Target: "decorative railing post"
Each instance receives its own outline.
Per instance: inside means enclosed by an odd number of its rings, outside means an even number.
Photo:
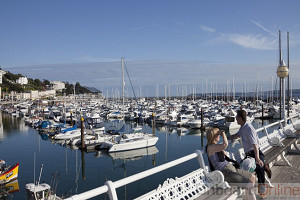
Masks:
[[[203,169],[205,174],[209,173],[208,172],[204,161],[202,151],[198,150],[195,151],[195,152],[197,155],[197,159],[199,163],[201,168]]]
[[[116,194],[116,189],[112,181],[109,180],[105,182],[105,184],[108,188],[108,193],[110,200],[118,200],[117,193]]]

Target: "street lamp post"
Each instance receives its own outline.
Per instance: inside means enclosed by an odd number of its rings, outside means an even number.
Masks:
[[[285,125],[286,123],[285,106],[285,78],[288,76],[289,72],[288,68],[284,62],[285,61],[281,60],[280,64],[277,69],[277,75],[280,79],[280,83],[282,87],[281,88],[282,90],[280,91],[282,95],[281,94],[282,98],[282,99],[279,100],[282,102],[282,112],[281,119],[284,119]]]

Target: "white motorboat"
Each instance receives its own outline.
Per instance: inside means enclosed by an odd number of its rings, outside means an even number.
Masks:
[[[100,145],[100,149],[108,149],[108,152],[126,151],[129,150],[144,148],[154,146],[158,140],[158,137],[153,135],[141,132],[142,128],[138,127],[133,129],[133,132],[129,133],[123,133],[117,136],[112,136],[111,140],[103,142],[101,146]]]
[[[50,185],[46,183],[42,183],[40,184],[41,175],[42,173],[43,165],[42,165],[40,173],[39,179],[36,184],[34,183],[29,183],[25,185],[26,195],[27,199],[30,200],[61,200],[63,199],[57,196],[55,191],[56,189],[56,186],[54,191],[53,189]],[[53,186],[55,182],[56,184],[57,187],[58,179],[53,179]]]
[[[194,120],[194,116],[192,115],[188,115],[182,114],[181,116],[181,114],[177,116],[177,121],[174,123],[170,125],[181,126],[188,126],[188,123],[192,120]]]
[[[85,144],[90,142],[86,142],[88,141],[91,140],[94,141],[103,136],[105,132],[105,127],[100,127],[102,128],[92,129],[87,129],[85,130],[87,134],[86,133],[84,137],[85,143]],[[80,146],[81,144],[81,137],[76,137],[71,139],[70,139],[67,144],[73,146]]]
[[[61,200],[63,199],[59,197],[54,194],[51,189],[50,185],[49,185],[45,183],[40,184],[36,185],[32,183],[28,183],[30,184],[26,184],[25,189],[26,189],[27,197],[28,200],[44,200],[48,199],[55,200]]]
[[[60,133],[54,136],[54,139],[57,140],[69,140],[81,137],[81,130],[80,129],[69,131],[65,133]],[[83,133],[86,134],[86,132]]]
[[[190,128],[195,129],[200,129],[201,127],[201,120],[202,119],[198,118],[190,121],[189,120],[187,124],[188,124]],[[210,123],[210,120],[206,118],[204,118],[203,121],[203,126],[208,126],[206,125]]]
[[[108,134],[105,134],[105,127],[94,130],[87,130],[86,129],[87,133],[84,137],[84,150],[91,150],[95,149],[96,146],[100,146],[103,142],[110,140],[113,136]],[[69,144],[74,146],[75,145],[80,148],[81,144],[81,137],[70,140]],[[93,132],[88,132],[91,131]]]
[[[197,129],[201,128],[201,119],[195,119],[188,122],[189,127],[193,129]]]
[[[163,113],[156,115],[155,119],[155,123],[158,124],[162,124],[163,125],[168,123],[169,117],[167,114]]]

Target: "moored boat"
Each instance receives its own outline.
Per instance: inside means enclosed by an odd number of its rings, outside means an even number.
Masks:
[[[158,140],[158,137],[153,135],[141,132],[142,128],[138,127],[133,129],[133,132],[129,133],[123,133],[117,136],[112,138],[111,140],[103,142],[101,146],[100,145],[100,149],[108,149],[108,152],[126,151],[129,150],[144,148],[154,146]]]
[[[32,183],[28,183],[30,184],[26,184],[25,189],[26,189],[27,197],[28,200],[47,200],[45,199],[54,200],[60,200],[63,198],[58,197],[51,189],[50,185],[49,185],[46,183],[38,184],[36,185]]]
[[[3,184],[11,181],[17,178],[18,176],[19,163],[18,163],[13,166],[7,166],[5,161],[4,160],[0,160],[0,184]]]
[[[68,140],[78,138],[81,136],[81,130],[79,129],[75,130],[69,131],[65,133],[60,133],[54,136],[53,139],[58,140]],[[83,133],[86,134],[86,133],[87,132]]]

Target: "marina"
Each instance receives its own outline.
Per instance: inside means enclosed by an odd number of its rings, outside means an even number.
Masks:
[[[59,174],[59,180],[56,192],[57,195],[65,197],[88,190],[101,185],[108,179],[115,180],[125,177],[185,155],[186,151],[194,151],[201,143],[201,134],[200,130],[196,131],[191,137],[191,141],[183,135],[179,136],[175,130],[170,130],[166,127],[156,127],[156,135],[160,138],[155,146],[147,149],[135,150],[131,152],[123,152],[110,153],[99,151],[88,153],[76,149],[76,150],[63,146],[49,139],[43,140],[39,134],[38,131],[25,125],[25,122],[21,119],[12,117],[6,114],[2,114],[2,119],[4,123],[2,124],[5,131],[0,147],[2,152],[7,152],[1,157],[9,163],[13,163],[17,159],[20,164],[19,176],[18,180],[20,191],[12,194],[11,199],[22,199],[26,196],[25,191],[25,184],[33,182],[34,178],[34,168],[36,169],[36,177],[38,177],[39,167],[43,164],[44,168],[41,180],[49,184],[53,178]],[[148,191],[149,183],[156,182],[157,184],[169,175],[164,174],[159,176],[144,180],[142,182],[129,185],[121,189],[119,198],[126,199],[131,199]],[[148,126],[142,126],[145,131],[152,133],[152,128]],[[36,151],[36,166],[34,167],[34,154]],[[179,170],[182,175],[186,170]],[[129,128],[132,124],[126,124]],[[178,174],[175,170],[172,174]],[[179,150],[178,146],[183,146]],[[148,185],[144,188],[142,185]]]
[[[139,133],[144,132],[150,135],[154,135],[158,138],[157,142],[149,147],[132,150],[111,152],[104,149],[100,150],[92,148],[81,151],[79,145],[69,145],[70,140],[56,140],[49,137],[44,137],[45,130],[41,130],[32,123],[25,117],[29,114],[24,113],[25,118],[12,115],[8,108],[18,110],[16,106],[10,107],[4,106],[1,115],[2,122],[1,126],[3,130],[1,136],[0,152],[6,152],[1,158],[9,163],[19,162],[20,166],[18,180],[20,191],[5,195],[9,198],[14,199],[21,199],[26,196],[25,189],[25,185],[29,183],[33,183],[37,178],[39,174],[39,168],[44,165],[40,183],[46,182],[52,188],[57,196],[65,198],[91,190],[104,184],[107,180],[116,181],[144,171],[167,163],[185,156],[198,150],[202,150],[206,143],[206,136],[205,132],[199,128],[193,129],[187,124],[183,126],[174,125],[167,120],[164,124],[157,124],[153,125],[152,115],[149,111],[149,119],[143,119],[141,123],[137,123],[139,120],[127,118],[123,120],[114,119],[110,119],[101,114],[94,118],[88,117],[86,123],[86,127],[93,128],[84,130],[91,133],[100,129],[99,135],[103,135],[104,130],[116,135],[106,136],[109,137],[121,137],[120,133],[135,130]],[[131,199],[136,198],[154,189],[168,178],[181,177],[199,168],[199,164],[192,160],[167,170],[117,189],[118,199]],[[269,120],[253,119],[252,123],[256,129],[275,121],[277,119]],[[31,119],[38,118],[35,123],[40,121],[40,125],[43,124],[42,106],[38,112],[29,111],[36,115]],[[207,113],[215,113],[209,111],[218,105],[223,106],[224,105],[219,103],[211,104],[207,101],[208,107]],[[198,105],[191,101],[183,104],[191,104],[190,110],[197,110]],[[241,104],[233,104],[228,107],[225,106],[229,111],[233,108],[239,109]],[[233,134],[226,126],[224,121],[223,129],[227,132],[228,135]],[[220,125],[221,121],[211,121],[211,126]],[[187,106],[178,106],[178,112],[187,112],[183,108]],[[104,193],[100,198],[104,199],[109,197]],[[78,123],[76,131],[80,132],[80,123]],[[293,109],[298,110],[298,104],[295,104]],[[53,108],[57,113],[59,105]],[[155,100],[152,105],[160,105]],[[165,107],[167,111],[168,109],[169,102]],[[220,112],[221,116],[225,116],[225,113]],[[151,107],[151,101],[146,103]],[[263,132],[258,135],[263,138]],[[204,155],[204,159],[207,165],[207,159]],[[206,118],[214,120],[216,117]],[[79,119],[74,121],[80,122],[82,120]],[[54,178],[57,182],[53,185]],[[160,110],[164,107],[162,103]],[[62,105],[63,109],[67,104]],[[130,110],[131,105],[126,109]],[[36,111],[39,107],[34,107]],[[231,150],[237,148],[233,146]],[[53,109],[49,107],[50,112]],[[199,102],[204,103],[201,99]],[[216,110],[220,110],[218,106]],[[77,113],[75,109],[73,113]],[[106,112],[108,116],[110,112]]]
[[[212,127],[217,127],[225,131],[228,136],[235,134],[239,130],[240,124],[237,119],[237,112],[242,109],[247,117],[247,122],[252,124],[258,133],[260,149],[267,156],[266,164],[272,166],[280,162],[277,158],[281,155],[283,165],[291,165],[285,156],[293,146],[293,151],[300,153],[298,145],[299,112],[299,98],[289,98],[287,112],[285,112],[285,102],[284,89],[280,91],[279,102],[257,97],[246,101],[247,95],[237,96],[233,91],[232,96],[228,95],[226,101],[217,94],[198,99],[195,95],[181,99],[176,97],[154,98],[125,98],[124,65],[124,59],[121,57],[122,75],[122,98],[117,99],[105,98],[101,93],[96,95],[76,95],[75,86],[73,95],[33,100],[21,101],[12,97],[10,102],[3,102],[1,107],[2,129],[2,137],[1,152],[22,152],[15,167],[6,167],[6,161],[11,162],[8,158],[16,157],[5,154],[2,162],[1,180],[3,185],[16,180],[22,185],[24,180],[26,193],[21,191],[15,194],[3,192],[5,197],[10,196],[26,195],[27,199],[38,200],[47,198],[72,200],[79,199],[87,199],[96,197],[114,199],[192,199],[205,197],[210,191],[216,188],[228,189],[232,188],[224,179],[224,175],[218,170],[210,171],[204,149],[207,142],[205,129]],[[238,145],[234,142],[228,148],[231,158],[239,162],[246,156],[242,149],[242,144]],[[18,143],[16,137],[11,146],[4,146],[8,143],[9,127],[15,124],[17,128],[12,132],[24,130],[24,139],[20,133],[18,139],[22,138],[22,142]],[[289,72],[283,61],[277,69],[278,76],[286,77]],[[244,191],[236,190],[228,198],[239,198]],[[36,168],[39,164],[41,167],[38,180],[36,180]],[[33,177],[33,181],[21,176],[26,168],[26,176]],[[266,184],[273,188],[272,182],[266,178]],[[22,164],[26,156],[27,163],[25,169]],[[199,164],[191,162],[195,157]],[[33,161],[29,162],[30,155],[33,155]],[[33,169],[33,173],[29,173],[28,167]],[[58,188],[58,183],[65,185]],[[45,166],[52,170],[47,172]],[[41,182],[42,172],[45,174]],[[124,171],[122,176],[119,171]],[[44,181],[45,176],[49,181]],[[70,180],[75,180],[75,184]]]
[[[253,1],[249,2],[213,1],[116,1],[99,1],[42,1],[31,0],[24,4],[8,1],[1,2],[0,13],[1,34],[0,93],[0,200],[26,199],[31,200],[81,200],[85,199],[136,200],[213,200],[300,199],[300,110],[299,47],[298,2]],[[282,47],[281,34],[286,40]]]

